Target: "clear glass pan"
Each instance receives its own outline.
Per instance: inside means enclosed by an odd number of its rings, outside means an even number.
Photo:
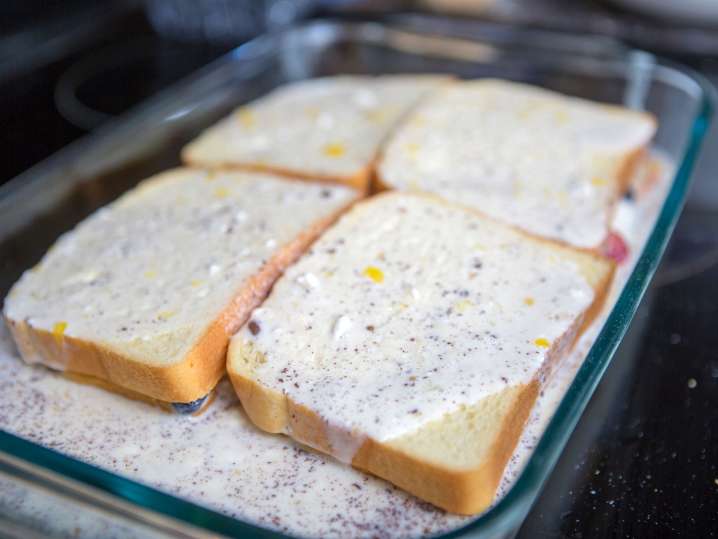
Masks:
[[[0,298],[25,269],[35,263],[59,234],[148,175],[178,164],[179,148],[202,129],[238,105],[259,96],[278,85],[293,80],[342,73],[446,72],[465,78],[498,77],[522,81],[592,99],[646,109],[659,119],[656,146],[676,163],[676,174],[655,226],[636,267],[604,327],[515,485],[492,509],[468,525],[449,533],[444,537],[510,537],[516,532],[544,483],[626,331],[660,259],[682,207],[696,155],[711,113],[712,89],[703,79],[687,70],[643,52],[628,50],[618,45],[541,32],[491,31],[475,35],[421,18],[421,25],[399,19],[394,24],[315,22],[259,38],[244,45],[100,131],[71,146],[0,188]],[[134,530],[191,537],[216,536],[277,537],[281,535],[209,510],[0,431],[0,489],[4,478],[73,507],[125,525]],[[461,39],[446,36],[450,33],[464,35]],[[10,526],[1,535],[13,536]]]

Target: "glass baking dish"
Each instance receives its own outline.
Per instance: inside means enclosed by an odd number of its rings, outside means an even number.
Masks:
[[[421,26],[399,19],[390,24],[317,21],[258,38],[244,45],[115,122],[71,146],[0,188],[0,298],[25,269],[35,264],[58,235],[147,176],[178,164],[179,149],[201,130],[237,106],[289,81],[343,73],[443,72],[466,78],[497,77],[527,82],[566,93],[648,110],[660,120],[655,146],[675,164],[675,175],[656,223],[637,264],[606,323],[513,487],[488,512],[443,537],[509,537],[515,534],[547,478],[628,327],[660,259],[683,205],[693,165],[711,113],[712,88],[694,73],[640,51],[629,50],[613,42],[592,41],[583,37],[511,30],[457,33],[444,23],[432,27],[430,18],[422,18]],[[282,535],[232,518],[0,431],[0,492],[9,485],[72,511],[81,511],[128,533],[122,535],[203,537],[221,535],[233,536],[278,537]],[[0,508],[0,536],[18,536],[37,528],[18,517],[15,522]]]

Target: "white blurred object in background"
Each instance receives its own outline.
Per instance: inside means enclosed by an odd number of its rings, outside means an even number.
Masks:
[[[627,9],[657,18],[701,25],[718,25],[718,0],[612,0],[613,3]]]
[[[305,16],[317,4],[316,0],[146,0],[145,5],[148,18],[156,31],[161,35],[187,41],[201,41],[213,43],[235,43],[246,40],[263,32],[285,26]]]

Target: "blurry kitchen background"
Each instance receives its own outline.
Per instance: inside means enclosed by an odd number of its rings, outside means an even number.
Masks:
[[[644,49],[686,64],[718,84],[718,0],[419,0],[415,1],[287,0],[102,0],[2,0],[0,10],[0,185],[68,144],[109,123],[112,119],[259,33],[318,16],[384,19],[468,37],[500,34],[508,37],[516,26],[576,35],[595,52],[625,45]],[[718,236],[718,130],[714,122],[696,169],[692,194],[654,285],[650,310],[644,305],[638,316],[645,328],[628,377],[617,356],[525,526],[520,537],[621,537],[710,536],[718,527]]]

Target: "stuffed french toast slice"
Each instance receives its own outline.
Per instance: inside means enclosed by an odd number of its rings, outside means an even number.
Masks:
[[[5,299],[3,315],[24,360],[63,371],[72,378],[111,389],[131,397],[160,403],[180,412],[194,412],[206,401],[206,397],[225,372],[225,357],[229,339],[266,295],[275,280],[341,212],[362,196],[348,187],[290,181],[272,175],[246,172],[212,172],[187,168],[171,170],[150,178],[61,236],[36,267],[26,271]]]
[[[397,124],[420,100],[451,80],[447,75],[398,75],[372,76],[344,75],[296,82],[282,86],[267,95],[239,108],[229,116],[207,130],[183,149],[182,156],[185,163],[206,168],[239,168],[271,171],[295,177],[341,183],[364,190],[368,188],[379,148]]]
[[[477,514],[490,504],[544,378],[600,309],[615,266],[602,257],[541,240],[478,213],[428,195],[391,192],[357,204],[332,227],[280,278],[264,303],[232,339],[228,354],[228,373],[247,414],[258,427],[269,432],[282,433],[356,467],[371,472],[450,512]]]
[[[474,209],[534,235],[597,253],[610,236],[613,213],[617,202],[624,193],[656,130],[656,120],[648,113],[576,98],[529,85],[493,79],[479,79],[444,86],[421,102],[398,128],[383,149],[377,168],[378,188],[428,192]]]

